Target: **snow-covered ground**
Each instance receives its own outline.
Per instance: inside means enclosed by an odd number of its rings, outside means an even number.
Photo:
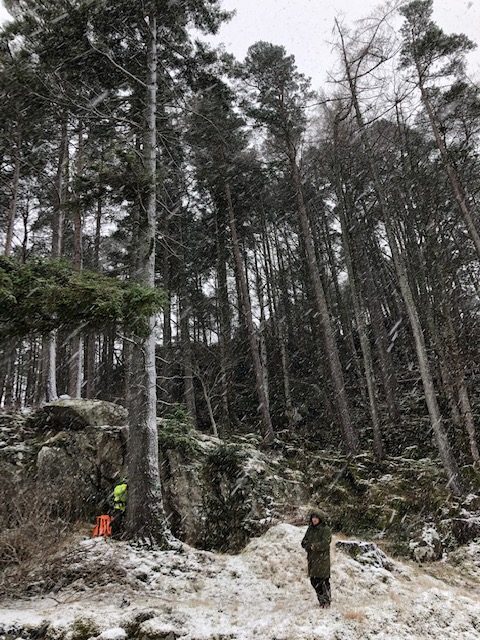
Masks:
[[[118,578],[101,587],[88,586],[82,576],[50,597],[5,604],[0,609],[0,630],[27,635],[25,627],[49,622],[48,638],[79,637],[65,632],[77,619],[77,630],[91,627],[90,636],[105,640],[181,638],[185,640],[227,639],[296,640],[353,640],[362,639],[395,640],[421,638],[478,640],[480,636],[480,584],[462,578],[462,567],[446,569],[447,581],[430,575],[412,564],[395,562],[393,571],[363,565],[332,547],[332,608],[327,610],[320,609],[306,575],[306,557],[299,544],[305,529],[282,523],[251,542],[242,554],[235,556],[220,555],[184,547],[180,551],[154,552],[100,539],[82,541],[69,557],[70,568],[77,575],[106,567],[119,567]]]

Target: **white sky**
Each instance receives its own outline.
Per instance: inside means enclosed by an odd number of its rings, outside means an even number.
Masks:
[[[327,71],[334,65],[334,59],[329,42],[333,40],[333,24],[335,16],[342,16],[348,25],[360,18],[365,17],[379,4],[378,0],[223,0],[223,7],[229,10],[236,9],[236,15],[228,24],[224,25],[215,41],[224,43],[227,50],[233,53],[237,58],[242,59],[250,45],[259,40],[264,40],[285,46],[288,52],[295,55],[299,70],[313,79],[314,88],[318,89],[327,80]],[[448,32],[463,32],[480,44],[480,0],[434,0],[435,20]],[[470,74],[476,78],[480,78],[480,50],[477,49],[470,57]],[[0,0],[0,22],[8,16]]]
[[[285,45],[288,53],[294,53],[299,70],[312,78],[315,90],[327,81],[327,73],[334,65],[335,57],[331,50],[331,43],[334,38],[333,29],[335,16],[339,17],[348,25],[353,25],[354,21],[368,16],[369,13],[382,3],[377,0],[223,0],[223,7],[228,10],[236,9],[236,16],[227,24],[222,27],[217,41],[224,42],[227,50],[233,53],[238,59],[243,59],[249,46],[259,40]],[[480,0],[434,0],[434,18],[446,32],[463,32],[480,45]],[[478,48],[470,57],[470,73],[476,77],[480,78],[480,52]]]

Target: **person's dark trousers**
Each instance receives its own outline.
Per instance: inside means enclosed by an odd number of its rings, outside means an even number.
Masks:
[[[330,579],[323,579],[315,577],[311,577],[310,580],[312,585],[316,592],[319,603],[322,606],[330,606],[331,601]]]
[[[114,510],[112,524],[112,537],[115,539],[121,539],[124,532],[125,512],[120,510]]]

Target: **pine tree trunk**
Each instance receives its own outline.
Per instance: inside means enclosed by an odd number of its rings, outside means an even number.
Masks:
[[[196,426],[197,422],[197,414],[194,381],[194,372],[192,350],[190,334],[190,311],[191,305],[187,296],[184,292],[179,301],[180,325],[182,358],[183,362],[184,396],[187,410],[192,420],[193,425]]]
[[[480,457],[472,408],[468,392],[465,376],[465,369],[460,352],[458,340],[452,316],[451,302],[454,297],[454,292],[451,288],[452,294],[451,298],[443,289],[438,293],[443,297],[441,305],[445,321],[443,325],[448,349],[453,361],[452,374],[454,377],[454,384],[458,394],[459,406],[463,420],[464,426],[467,433],[471,456],[475,465],[480,466]]]
[[[349,346],[360,393],[364,404],[367,404],[367,397],[365,390],[364,378],[353,334],[353,324],[351,314],[346,305],[344,305],[339,283],[338,272],[335,262],[335,258],[330,236],[330,231],[325,216],[321,216],[324,220],[323,229],[323,233],[325,240],[325,244],[327,255],[336,301],[335,305],[342,329],[343,335]],[[333,310],[333,305],[329,307]]]
[[[262,283],[258,264],[257,253],[254,251],[255,280],[257,297],[260,313],[259,339],[260,353],[263,375],[263,383],[269,407],[270,407],[269,383],[268,374],[268,361],[266,339],[266,331],[267,327],[266,322],[264,306],[264,297],[262,288],[263,284]]]
[[[85,397],[90,399],[95,397],[95,389],[96,367],[95,369],[96,361],[96,335],[94,331],[89,331],[86,337],[86,346],[85,350],[86,370],[85,368],[86,378]]]
[[[461,411],[464,419],[469,441],[470,451],[473,461],[476,466],[480,466],[480,457],[478,445],[472,407],[470,401],[465,380],[463,376],[459,376],[458,385],[459,383],[459,388],[458,392]]]
[[[366,252],[364,252],[360,263],[363,264],[362,277],[368,307],[375,339],[374,342],[379,363],[383,388],[388,411],[391,423],[398,428],[401,424],[401,418],[396,396],[398,386],[395,371],[389,349],[389,343],[387,331],[385,327],[383,313],[371,272],[371,266]]]
[[[59,145],[58,156],[57,171],[55,180],[54,199],[54,214],[52,226],[52,247],[51,254],[54,259],[58,258],[62,255],[64,220],[65,186],[68,161],[68,129],[67,118],[65,114],[62,119],[61,132],[61,136]]]
[[[222,421],[224,428],[228,430],[231,425],[231,378],[230,374],[231,362],[230,346],[231,334],[231,314],[228,293],[226,236],[225,221],[220,211],[216,212],[216,220],[217,280],[217,310],[219,329],[220,362],[221,374],[220,380],[221,390]]]
[[[18,361],[16,365],[14,370],[15,374],[15,381],[14,404],[15,410],[20,410],[22,406],[23,385],[23,381],[25,377],[25,345],[23,341],[20,341],[18,348]]]
[[[166,525],[159,474],[159,458],[156,413],[156,373],[155,350],[155,315],[148,319],[145,334],[132,334],[132,349],[128,383],[129,440],[128,445],[128,482],[129,496],[127,508],[126,533],[129,538],[147,538],[160,544],[166,544]],[[147,15],[146,20],[148,31],[147,55],[148,65],[148,78],[146,96],[145,136],[143,154],[148,190],[145,206],[140,208],[140,217],[136,242],[138,249],[138,264],[132,279],[143,286],[155,287],[156,198],[157,194],[156,139],[157,89],[157,24],[155,15]]]
[[[78,128],[78,145],[76,167],[77,190],[73,193],[74,199],[73,222],[74,236],[73,259],[73,266],[77,271],[81,271],[83,267],[83,249],[82,234],[83,230],[82,215],[82,210],[78,182],[83,174],[84,158],[83,124],[80,120]],[[70,342],[69,377],[69,382],[68,393],[73,398],[81,398],[83,382],[83,337],[79,328],[77,329]]]
[[[463,491],[460,479],[460,472],[450,447],[440,411],[434,386],[427,354],[424,337],[420,321],[408,280],[403,260],[398,251],[395,238],[387,217],[385,222],[388,240],[394,262],[396,267],[403,298],[404,299],[414,338],[419,366],[425,393],[425,397],[439,454],[448,477],[448,484],[452,492],[457,495],[462,495]]]
[[[17,216],[17,208],[20,177],[21,142],[21,136],[17,129],[15,137],[14,167],[12,185],[12,196],[8,212],[6,236],[4,252],[5,256],[9,256],[12,250],[13,239],[16,216]]]
[[[94,251],[94,268],[98,271],[100,264],[100,252],[101,236],[102,218],[103,214],[102,209],[102,199],[99,195],[97,202],[97,209],[95,219],[95,228]]]
[[[378,406],[378,390],[375,376],[370,342],[367,334],[365,318],[365,311],[362,306],[356,282],[349,237],[349,227],[346,216],[343,186],[337,159],[335,157],[335,174],[339,216],[340,220],[345,259],[355,318],[360,341],[369,400],[370,412],[373,430],[374,452],[377,459],[381,461],[384,457],[384,448],[381,430],[381,423]]]
[[[313,287],[314,297],[322,328],[323,335],[335,396],[335,402],[339,417],[345,446],[348,452],[353,453],[358,451],[359,445],[358,433],[351,419],[349,405],[346,392],[343,371],[327,304],[325,293],[316,259],[314,244],[304,200],[300,174],[296,161],[296,151],[290,146],[289,155],[293,184],[296,193],[298,217],[306,254],[308,268]]]
[[[12,340],[10,348],[7,353],[6,374],[4,385],[4,408],[8,411],[14,409],[14,398],[15,376],[16,370],[17,350],[16,341]]]
[[[230,228],[237,278],[240,290],[241,304],[249,342],[251,359],[252,358],[255,377],[256,390],[261,418],[262,432],[265,444],[270,444],[274,439],[274,435],[269,408],[267,392],[265,388],[264,376],[262,364],[259,353],[257,338],[255,328],[253,321],[252,312],[246,276],[244,269],[244,260],[243,260],[237,231],[235,215],[231,194],[230,186],[227,181],[225,184],[225,193],[228,207]]]
[[[52,331],[45,338],[42,349],[44,361],[45,381],[45,389],[44,398],[46,402],[50,402],[58,400],[56,373],[56,352],[57,346],[56,333]]]
[[[280,350],[282,367],[282,378],[285,401],[285,414],[289,425],[291,426],[294,418],[294,409],[291,391],[290,372],[290,361],[288,349],[288,324],[289,312],[288,295],[285,270],[278,242],[278,238],[275,234],[275,247],[278,263],[278,279],[280,283],[280,289],[279,293],[272,292],[272,297]],[[270,252],[268,238],[265,233],[265,242],[269,259],[270,267],[270,278],[273,284],[274,279],[272,274],[273,272],[272,257]]]
[[[64,208],[66,193],[67,170],[69,161],[68,152],[68,125],[67,116],[64,115],[62,121],[54,192],[54,212],[52,224],[52,242],[51,255],[53,259],[58,259],[62,255],[64,224]],[[42,339],[42,378],[45,388],[36,396],[39,402],[48,401],[54,401],[58,399],[56,376],[57,364],[56,360],[57,344],[56,332],[52,331]]]
[[[448,151],[440,133],[439,126],[426,88],[422,80],[422,73],[417,62],[417,70],[422,101],[426,109],[428,117],[437,147],[440,153],[444,167],[448,177],[452,191],[469,234],[474,244],[478,259],[480,257],[480,232],[475,217],[474,212],[472,211],[459,176],[453,164],[450,159]]]
[[[25,394],[25,407],[31,407],[34,401],[35,385],[35,381],[37,377],[37,368],[38,358],[37,341],[36,337],[30,337],[29,341],[30,347],[27,368]]]
[[[391,222],[386,200],[373,158],[373,154],[367,134],[362,115],[343,40],[341,32],[344,62],[356,120],[358,126],[377,200],[384,224],[391,253],[400,288],[409,319],[414,339],[417,357],[431,423],[437,446],[438,451],[447,475],[449,488],[455,495],[462,495],[463,491],[459,469],[450,447],[440,411],[434,386],[422,328],[407,274],[403,258],[398,249],[397,243]]]

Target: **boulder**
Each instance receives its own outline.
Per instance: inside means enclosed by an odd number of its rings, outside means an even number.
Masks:
[[[409,547],[411,555],[415,561],[419,563],[436,561],[441,559],[443,555],[443,545],[439,535],[434,526],[430,525],[426,525],[423,529],[418,539],[410,541]]]
[[[203,489],[201,474],[201,464],[195,461],[186,459],[182,452],[174,449],[168,449],[162,452],[160,471],[165,509],[175,535],[183,541],[193,546],[200,544],[202,533],[201,523],[203,502]]]
[[[463,508],[469,511],[480,511],[480,495],[470,493],[472,494],[467,495],[462,504]]]
[[[480,516],[471,516],[452,518],[450,524],[455,539],[461,544],[466,544],[473,540],[480,539]]]
[[[228,444],[216,438],[168,421],[162,421],[159,425],[160,470],[165,508],[175,536],[193,546],[227,552],[240,550],[253,536],[261,534],[271,523],[283,518],[287,510],[294,511],[308,500],[308,493],[300,475],[273,460],[258,450],[258,444],[250,442],[247,438],[237,438],[237,442]]]
[[[372,566],[392,571],[394,567],[393,563],[381,549],[375,544],[370,542],[360,541],[336,541],[336,548],[346,553],[360,564]]]
[[[62,431],[43,441],[36,459],[37,478],[55,493],[57,502],[72,516],[91,516],[100,509],[106,509],[115,480],[126,472],[126,427],[107,426],[86,427],[83,431]]]
[[[105,425],[116,426],[122,426],[127,424],[127,410],[120,405],[100,400],[67,399],[49,403],[31,414],[27,420],[28,426],[38,432],[45,432],[49,430],[60,431],[78,431],[90,426],[101,426]]]

